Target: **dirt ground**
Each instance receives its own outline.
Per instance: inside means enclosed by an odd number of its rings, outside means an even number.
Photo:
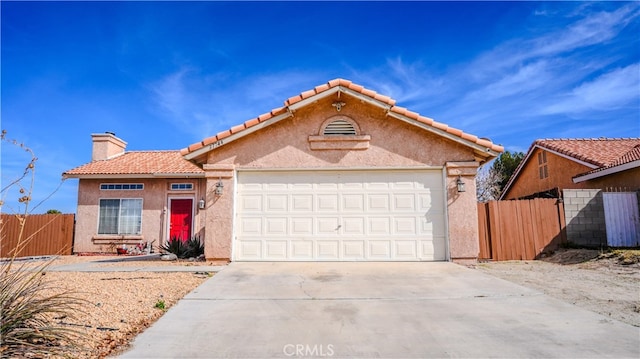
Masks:
[[[470,267],[517,284],[538,290],[550,296],[616,320],[640,327],[640,250],[618,250],[607,252],[583,249],[561,250],[546,258],[533,261],[513,261],[480,263]]]

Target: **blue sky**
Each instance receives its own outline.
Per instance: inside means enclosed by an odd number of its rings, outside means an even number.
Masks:
[[[478,136],[487,137],[513,151],[525,151],[536,138],[640,137],[640,2],[142,2],[1,2],[1,127],[12,137],[30,146],[38,156],[33,207],[60,186],[61,172],[91,161],[91,133],[111,131],[128,143],[128,150],[179,149],[282,105],[286,99],[335,78],[344,78],[396,99],[398,105]],[[33,213],[55,208],[69,214],[76,211],[77,180],[68,180]],[[2,143],[2,188],[19,174],[28,160],[23,151]],[[5,192],[3,212],[21,211],[15,192]]]

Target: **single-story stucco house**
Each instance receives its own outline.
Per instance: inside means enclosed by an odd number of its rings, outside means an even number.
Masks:
[[[478,255],[478,226],[475,189],[475,176],[479,166],[497,156],[504,149],[488,140],[471,135],[395,105],[395,100],[343,79],[336,79],[286,100],[283,106],[178,151],[126,151],[126,143],[111,133],[93,134],[93,161],[65,172],[64,177],[80,179],[74,252],[97,252],[121,243],[132,244],[154,241],[154,247],[174,236],[185,238],[197,235],[204,240],[206,258],[245,261],[475,261]],[[458,190],[463,183],[467,190]]]

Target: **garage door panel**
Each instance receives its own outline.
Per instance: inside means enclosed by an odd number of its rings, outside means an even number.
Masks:
[[[313,218],[309,217],[295,217],[291,219],[291,235],[297,236],[304,235],[313,235]]]
[[[258,194],[258,195],[241,195],[240,205],[241,203],[240,209],[244,212],[257,212],[259,213],[263,211],[262,202],[262,195]]]
[[[390,240],[368,240],[369,250],[369,258],[376,260],[387,260],[391,259],[391,248],[392,248]]]
[[[383,212],[387,213],[390,212],[390,199],[388,194],[369,194],[367,203],[368,205],[367,210],[373,212]]]
[[[395,182],[391,182],[390,185],[390,189],[393,190],[408,190],[410,191],[415,189],[417,184],[413,181],[409,181],[397,180]]]
[[[419,254],[420,258],[432,258],[435,260],[446,260],[446,249],[444,245],[444,237],[437,237],[432,240],[421,240],[419,243]]]
[[[239,249],[240,251],[239,256],[244,259],[249,260],[258,260],[263,258],[262,251],[262,242],[260,241],[245,240],[240,243]]]
[[[293,191],[298,191],[300,192],[305,191],[309,191],[313,190],[313,184],[311,183],[290,183],[289,185],[289,189]]]
[[[365,233],[365,217],[343,217],[341,222],[343,224],[341,228],[343,234],[348,235],[352,235],[363,236]]]
[[[270,241],[265,241],[264,244],[266,251],[265,255],[266,259],[271,260],[284,260],[288,258],[287,252],[287,248],[288,244],[286,240],[272,240]]]
[[[445,205],[441,171],[420,170],[414,171],[371,170],[367,171],[305,171],[239,172],[238,176],[234,250],[234,260],[294,260],[311,261],[316,260],[339,261],[446,260]]]
[[[416,235],[416,217],[394,217],[393,220],[393,234],[408,235]]]
[[[313,195],[309,194],[294,194],[290,196],[292,202],[291,207],[292,211],[296,213],[305,212],[311,212],[313,209]]]
[[[287,235],[287,226],[288,218],[284,217],[266,217],[265,220],[265,224],[264,235],[269,236],[282,237]]]
[[[387,235],[385,236],[391,235],[391,219],[388,217],[369,217],[368,220],[369,225],[368,228],[368,234],[373,235]]]
[[[338,260],[339,258],[340,240],[320,240],[316,242],[316,251],[318,259],[329,260]]]
[[[393,196],[393,211],[403,211],[414,212],[416,211],[415,200],[415,194],[397,194]]]
[[[313,241],[309,240],[291,240],[291,259],[298,260],[313,260]]]
[[[355,260],[361,260],[365,258],[365,247],[366,245],[364,240],[347,240],[342,242],[343,248],[343,254],[342,259]]]
[[[364,206],[365,198],[364,194],[343,194],[342,197],[342,212],[355,212],[362,213],[364,210]]]
[[[417,244],[415,240],[394,240],[395,248],[395,258],[400,259],[414,260],[417,255]]]
[[[439,198],[443,193],[438,193],[434,194],[431,190],[429,193],[421,193],[417,195],[418,199],[417,200],[417,210],[422,211],[431,211],[442,212],[442,202]]]
[[[288,200],[288,196],[283,194],[274,195],[270,194],[266,196],[266,203],[267,205],[265,209],[266,211],[277,212],[286,212],[288,208],[287,204]]]
[[[338,195],[332,194],[317,194],[316,197],[316,204],[317,202],[316,208],[318,212],[332,212],[334,213],[338,211]]]
[[[240,235],[249,236],[258,236],[262,234],[262,217],[245,217],[240,220]]]
[[[445,237],[445,228],[439,224],[444,222],[444,215],[427,215],[423,221],[421,221],[420,232],[422,234],[430,234],[434,237]]]
[[[341,225],[339,225],[339,217],[321,217],[316,219],[316,234],[323,235],[337,235]]]

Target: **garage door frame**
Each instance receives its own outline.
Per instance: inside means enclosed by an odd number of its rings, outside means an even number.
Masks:
[[[370,172],[390,172],[397,171],[401,172],[416,171],[436,171],[440,172],[442,202],[444,241],[444,261],[450,261],[450,244],[449,231],[448,208],[448,196],[446,183],[446,168],[442,166],[422,166],[420,167],[374,167],[330,168],[235,168],[233,177],[234,189],[232,234],[231,257],[233,261],[272,261],[269,259],[259,259],[255,260],[245,259],[238,259],[238,249],[237,230],[239,216],[238,209],[238,204],[240,188],[238,181],[239,177],[244,173],[248,173],[252,172],[256,173],[277,172],[281,173],[288,172],[359,172],[363,171]],[[367,261],[358,259],[350,260],[342,259],[338,261]],[[328,261],[326,260],[310,260],[313,261]],[[419,259],[416,261],[425,261]]]

